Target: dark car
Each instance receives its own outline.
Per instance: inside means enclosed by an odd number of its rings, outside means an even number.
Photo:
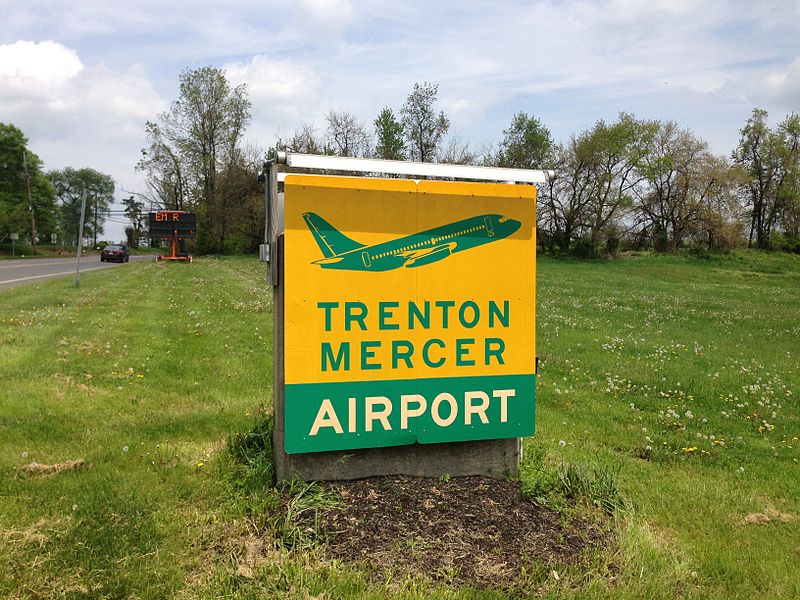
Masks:
[[[102,250],[100,258],[101,262],[111,261],[128,262],[129,260],[129,253],[126,246],[120,245],[108,245]]]

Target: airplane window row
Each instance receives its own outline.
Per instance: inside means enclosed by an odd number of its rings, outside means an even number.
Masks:
[[[428,244],[434,244],[442,240],[449,239],[470,233],[472,233],[484,228],[485,227],[473,227],[465,230],[437,238],[433,238],[425,242],[421,242],[407,246],[391,252],[385,252],[374,256],[370,256],[370,260],[374,260],[397,254],[424,246]]]

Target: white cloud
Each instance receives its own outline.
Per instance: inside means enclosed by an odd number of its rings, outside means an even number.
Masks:
[[[18,126],[29,139],[29,146],[44,162],[45,169],[59,169],[68,166],[78,168],[86,166],[111,175],[119,185],[139,187],[140,181],[134,169],[144,143],[144,122],[153,118],[167,106],[156,93],[141,66],[134,66],[124,71],[108,68],[102,64],[86,65],[75,50],[53,41],[36,42],[18,41],[0,46],[0,113],[2,120]]]
[[[314,122],[319,116],[319,97],[320,79],[317,73],[310,67],[293,61],[272,59],[262,55],[256,55],[248,62],[229,63],[223,66],[232,85],[246,84],[249,98],[252,104],[252,119],[248,137],[258,139],[262,145],[271,144],[276,136],[286,138],[303,122]]]
[[[76,52],[54,41],[44,41],[40,43],[29,41],[18,41],[12,44],[0,45],[0,96],[22,98],[33,100],[52,100],[65,83],[79,74],[84,68]]]
[[[788,65],[780,69],[775,69],[769,72],[764,79],[764,89],[770,97],[770,98],[786,108],[786,110],[800,111],[800,55]]]
[[[298,3],[303,10],[306,17],[316,22],[338,26],[342,25],[352,19],[355,13],[351,0],[300,0]]]

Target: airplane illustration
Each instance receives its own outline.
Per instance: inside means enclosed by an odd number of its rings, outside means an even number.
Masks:
[[[484,214],[384,242],[368,246],[357,242],[343,234],[323,218],[312,212],[306,212],[303,217],[321,250],[324,258],[311,262],[323,268],[362,271],[389,271],[400,267],[415,268],[430,264],[446,258],[452,254],[490,243],[508,237],[520,228],[522,222],[497,214]]]

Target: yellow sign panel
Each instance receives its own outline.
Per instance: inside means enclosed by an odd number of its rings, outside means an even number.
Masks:
[[[535,190],[533,186],[288,175],[285,184],[285,314],[286,452],[298,452],[520,436],[533,433],[535,400]]]

